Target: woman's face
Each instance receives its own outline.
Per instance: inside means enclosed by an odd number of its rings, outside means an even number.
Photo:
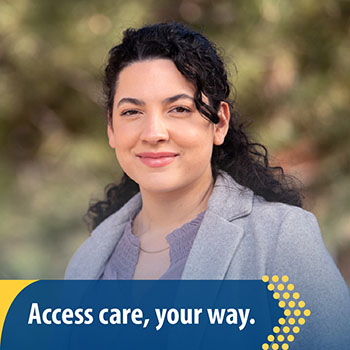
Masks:
[[[140,185],[141,190],[156,192],[167,192],[180,191],[186,188],[200,184],[209,186],[212,178],[210,161],[214,144],[221,144],[226,134],[228,117],[222,117],[220,123],[216,125],[202,117],[196,108],[193,99],[195,90],[193,85],[184,78],[171,60],[163,59],[155,59],[137,62],[128,66],[121,71],[117,83],[113,109],[112,124],[108,126],[108,134],[110,146],[115,149],[116,155],[121,167],[127,175]],[[224,109],[228,113],[228,107],[222,104],[219,110]]]

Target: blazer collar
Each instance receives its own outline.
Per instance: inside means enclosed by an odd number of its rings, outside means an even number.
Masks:
[[[236,183],[228,174],[222,173],[216,180],[213,191],[208,203],[208,208],[198,231],[186,263],[182,276],[182,280],[224,280],[227,272],[239,245],[244,235],[244,226],[233,220],[249,215],[252,210],[253,200],[253,192]],[[194,348],[199,348],[205,328],[201,327],[195,330],[193,336],[190,340]],[[221,283],[217,283],[215,287],[205,291],[205,297],[209,304],[215,300]],[[169,350],[174,348],[175,340],[179,335],[176,328],[170,331],[168,346]],[[181,284],[177,294],[180,296],[186,293],[186,288]]]
[[[217,215],[220,216],[229,221],[248,215],[251,212],[253,203],[253,192],[249,189],[240,185],[229,175],[225,172],[220,172],[215,182],[213,190],[208,202],[208,210]],[[125,223],[139,211],[142,205],[142,201],[140,192],[133,197],[119,210],[108,218],[96,228],[92,235],[101,233],[105,233],[114,227]]]
[[[217,178],[213,191],[208,203],[208,207],[188,258],[182,278],[187,279],[219,279],[223,278],[231,258],[243,234],[243,229],[237,226],[233,227],[231,221],[240,217],[248,215],[252,209],[252,201],[253,195],[252,191],[239,185],[227,173],[221,173]],[[139,192],[125,204],[122,208],[102,222],[92,233],[90,238],[81,246],[71,260],[66,272],[66,278],[71,278],[96,279],[100,277],[106,262],[112,253],[123,232],[126,222],[139,211],[142,205],[141,196]]]
[[[182,279],[224,279],[230,263],[243,236],[244,232],[243,227],[234,220],[250,214],[252,209],[253,195],[252,191],[239,185],[227,174],[223,173],[217,179],[215,183],[214,189],[208,203],[208,208],[198,231],[184,269]]]
[[[229,175],[225,172],[221,172],[218,176],[216,182],[215,182],[213,191],[208,203],[208,210],[229,221],[231,221],[240,217],[248,215],[252,211],[253,201],[253,191],[240,185]]]

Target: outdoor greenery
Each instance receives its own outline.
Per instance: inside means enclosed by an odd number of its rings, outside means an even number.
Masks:
[[[349,25],[350,2],[346,0],[244,0],[144,0],[140,1],[104,0],[0,0],[0,279],[62,278],[66,264],[74,251],[89,234],[82,219],[91,198],[101,198],[106,184],[118,181],[121,172],[106,139],[106,121],[102,106],[101,79],[108,50],[119,41],[124,29],[161,21],[178,20],[202,32],[216,43],[225,59],[237,92],[236,101],[238,108],[247,119],[253,121],[250,130],[255,139],[267,145],[274,163],[282,164],[287,172],[296,175],[306,186],[306,207],[317,215],[326,245],[349,284],[350,278],[350,132],[349,107],[350,70]]]

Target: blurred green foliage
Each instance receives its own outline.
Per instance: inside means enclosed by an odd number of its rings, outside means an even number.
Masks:
[[[254,138],[268,146],[273,162],[281,163],[289,173],[297,175],[307,187],[306,206],[317,215],[327,247],[337,262],[346,280],[350,281],[350,139],[349,100],[350,75],[349,22],[350,2],[345,0],[280,0],[219,0],[145,0],[141,1],[101,0],[48,1],[44,0],[1,0],[0,5],[0,266],[0,278],[62,278],[65,266],[73,252],[89,234],[82,220],[90,198],[101,198],[106,183],[118,181],[120,172],[112,150],[107,146],[105,115],[102,107],[101,79],[108,50],[119,41],[124,29],[160,21],[179,20],[202,32],[217,44],[225,59],[237,92],[238,108],[247,119],[254,121],[250,131]]]

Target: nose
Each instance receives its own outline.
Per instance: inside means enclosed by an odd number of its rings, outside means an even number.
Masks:
[[[144,118],[144,122],[141,134],[141,140],[148,143],[155,144],[159,142],[166,141],[169,139],[169,135],[165,120],[161,113],[152,113],[152,115],[148,115]]]

